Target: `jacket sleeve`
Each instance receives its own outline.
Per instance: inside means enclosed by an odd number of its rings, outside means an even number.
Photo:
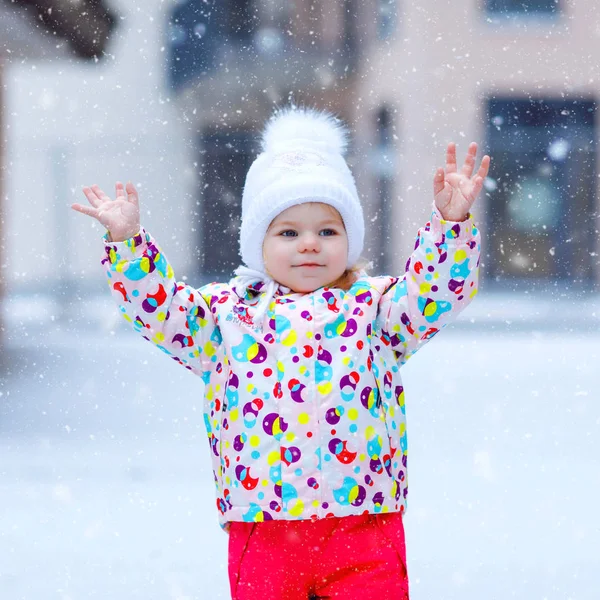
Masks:
[[[210,284],[198,290],[175,280],[173,270],[167,259],[151,235],[142,228],[138,234],[122,242],[110,242],[105,235],[105,254],[102,261],[108,280],[111,293],[123,316],[142,336],[188,369],[200,375],[207,372],[221,342],[221,336],[210,308],[218,300],[219,284]]]
[[[428,224],[419,230],[414,250],[407,263],[404,275],[399,278],[394,278],[380,298],[378,321],[384,341],[390,344],[400,365],[405,363],[415,352],[432,338],[467,306],[477,293],[480,253],[480,235],[470,214],[464,222],[444,221],[435,209]]]

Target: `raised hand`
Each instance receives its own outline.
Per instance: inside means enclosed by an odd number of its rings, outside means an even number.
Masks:
[[[444,219],[451,221],[464,221],[468,214],[483,185],[484,180],[489,170],[490,157],[485,155],[475,176],[473,174],[477,149],[477,144],[473,141],[469,146],[466,158],[461,170],[457,172],[456,153],[456,146],[453,142],[448,145],[446,159],[446,168],[439,167],[434,176],[434,203]]]
[[[72,209],[97,219],[109,232],[110,240],[117,242],[123,241],[137,234],[140,228],[140,219],[139,200],[137,191],[132,183],[127,183],[126,190],[121,182],[116,182],[116,197],[114,201],[108,196],[96,185],[82,189],[91,206],[75,203],[71,205]]]

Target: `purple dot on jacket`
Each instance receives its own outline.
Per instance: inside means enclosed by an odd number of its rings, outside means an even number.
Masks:
[[[463,300],[464,296],[462,295],[458,297],[457,300]]]
[[[320,333],[316,333],[315,335],[315,339],[318,340],[322,339],[321,338],[321,334]]]
[[[434,270],[434,268],[431,264],[429,267],[428,265],[428,270],[429,272],[433,272]]]
[[[292,361],[295,363],[298,363],[300,359],[300,357],[296,355],[292,357]]]
[[[433,292],[437,292],[438,290],[438,286],[432,286],[432,288],[431,288]]]
[[[345,352],[347,349],[348,348],[344,345],[343,345],[340,347],[340,351]]]
[[[325,509],[327,509],[329,506],[328,502],[323,502],[322,504],[322,508]]]
[[[252,378],[254,374],[252,373],[254,372],[251,371],[247,372],[247,376],[248,378]]]

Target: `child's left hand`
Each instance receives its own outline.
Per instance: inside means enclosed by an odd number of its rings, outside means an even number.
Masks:
[[[473,141],[469,146],[465,161],[461,170],[457,173],[456,152],[456,145],[451,142],[448,146],[446,160],[446,169],[440,167],[436,172],[434,178],[434,203],[444,219],[450,221],[464,221],[483,185],[484,180],[488,173],[490,162],[490,157],[485,155],[475,176],[471,177],[474,169],[477,150],[477,144]]]

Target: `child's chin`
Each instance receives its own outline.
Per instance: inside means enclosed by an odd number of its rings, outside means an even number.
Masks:
[[[313,292],[321,287],[321,284],[316,282],[312,282],[308,283],[304,283],[290,286],[295,293],[309,293]]]

